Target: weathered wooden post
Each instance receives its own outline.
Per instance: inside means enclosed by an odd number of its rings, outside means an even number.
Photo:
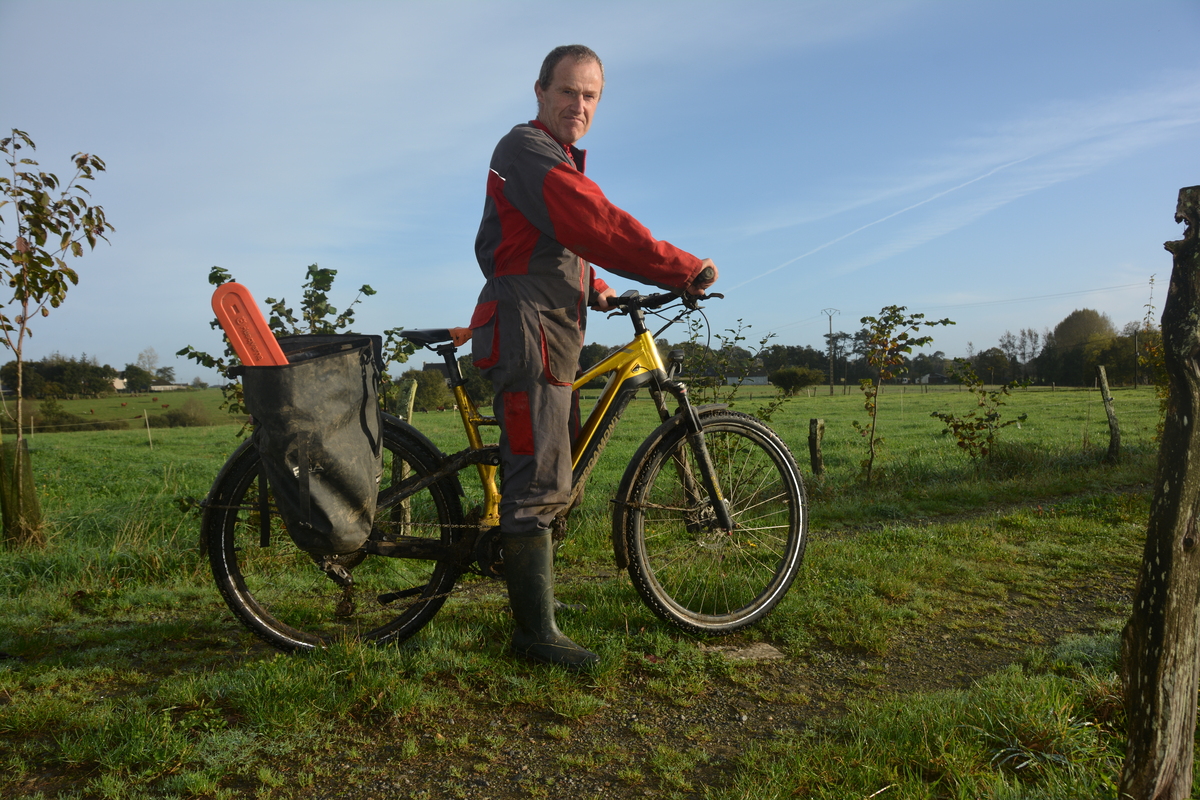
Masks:
[[[1105,410],[1107,416],[1110,434],[1109,446],[1103,461],[1112,465],[1118,463],[1120,454],[1120,431],[1118,419],[1115,412],[1114,403],[1107,379],[1105,366],[1097,364],[1098,381]]]
[[[1134,598],[1133,612],[1122,636],[1122,673],[1129,737],[1120,783],[1121,797],[1136,800],[1183,800],[1191,795],[1200,660],[1197,639],[1200,623],[1200,552],[1197,520],[1200,504],[1200,328],[1200,185],[1180,190],[1175,221],[1188,223],[1183,239],[1163,245],[1174,255],[1173,271],[1162,317],[1162,335],[1170,392],[1163,430],[1143,561]]]
[[[824,419],[810,419],[810,424],[808,442],[810,454],[810,462],[813,474],[817,478],[823,477],[824,471],[822,448],[822,442],[825,429]]]
[[[405,410],[405,414],[404,419],[410,422],[413,420],[413,413],[418,385],[416,380],[410,380],[405,383],[403,390],[402,401],[401,405]]]

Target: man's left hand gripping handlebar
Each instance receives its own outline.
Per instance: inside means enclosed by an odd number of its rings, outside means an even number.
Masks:
[[[704,259],[702,262],[702,269],[687,287],[687,293],[695,295],[704,295],[707,289],[715,283],[719,276],[717,268],[714,262],[710,259]]]

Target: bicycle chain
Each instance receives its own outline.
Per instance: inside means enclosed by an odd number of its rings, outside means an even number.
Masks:
[[[341,590],[336,616],[352,616],[355,612],[354,585],[351,573],[336,564],[322,565],[320,558],[313,560]],[[478,538],[480,532],[491,529],[495,526],[486,526],[480,522],[465,521],[460,523],[422,522],[389,522],[377,523],[382,530],[393,527],[449,529],[453,531],[476,531],[474,538]],[[502,568],[502,560],[492,562],[488,568],[481,567],[477,560],[470,560],[465,566],[459,564],[460,574],[472,574],[491,580],[503,579],[503,574],[495,572],[497,562]],[[409,607],[434,600],[449,598],[459,588],[456,577],[455,586],[449,591],[432,595],[424,595],[397,606],[385,604],[394,609]],[[203,503],[204,508],[212,509],[257,512],[259,505]],[[566,538],[566,515],[559,515],[552,525],[553,540],[557,542]],[[474,509],[467,517],[478,516],[478,509]],[[473,544],[471,551],[476,551]]]

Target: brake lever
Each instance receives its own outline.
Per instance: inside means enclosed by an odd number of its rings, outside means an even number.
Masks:
[[[724,299],[723,293],[714,293],[699,295],[688,293],[684,293],[680,295],[684,306],[691,310],[697,310],[700,308],[699,303],[706,300],[715,299]]]

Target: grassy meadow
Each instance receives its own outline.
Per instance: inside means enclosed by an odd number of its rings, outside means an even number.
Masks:
[[[184,406],[194,407],[213,424],[232,424],[236,421],[219,409],[223,399],[219,388],[190,389],[159,393],[113,394],[98,398],[88,398],[56,401],[63,411],[81,417],[86,421],[105,422],[124,421],[129,429],[145,428],[145,415],[151,418],[164,417],[170,409],[178,410]],[[33,434],[54,432],[53,427],[39,429],[35,427]],[[26,402],[26,408],[37,409],[40,403],[35,400]],[[12,399],[6,399],[6,403],[12,403]]]
[[[243,631],[223,605],[197,547],[198,519],[178,507],[203,494],[236,442],[237,424],[146,430],[34,434],[31,451],[50,541],[42,551],[0,551],[0,796],[8,798],[460,797],[957,798],[1112,798],[1124,747],[1115,647],[1140,559],[1156,452],[1157,402],[1149,389],[1115,391],[1123,444],[1120,464],[1101,464],[1110,436],[1098,391],[1021,389],[1007,401],[1006,418],[1027,413],[1027,421],[1000,431],[1001,446],[977,465],[958,449],[931,411],[971,409],[973,396],[952,387],[887,387],[879,400],[881,446],[872,487],[858,479],[866,445],[849,422],[866,420],[860,395],[817,389],[777,410],[770,424],[790,443],[809,485],[810,541],[800,576],[786,599],[764,623],[731,638],[734,645],[769,643],[785,656],[780,662],[735,662],[656,621],[611,562],[608,501],[635,447],[655,422],[648,400],[633,405],[605,453],[560,556],[558,596],[589,610],[559,619],[567,633],[602,655],[598,670],[573,676],[509,659],[504,587],[472,577],[425,630],[399,647],[374,648],[348,644],[299,658],[277,654]],[[456,413],[424,413],[413,423],[447,452],[464,446]],[[138,414],[156,404],[149,397],[62,403],[70,413]],[[810,418],[825,419],[824,479],[810,476],[807,439]],[[895,674],[919,669],[936,652],[942,680],[894,687]],[[193,397],[216,408],[220,393],[209,390],[158,396],[157,405]],[[1053,621],[1086,604],[1090,622],[1057,629]],[[769,395],[744,388],[735,408],[753,412]],[[741,735],[715,715],[739,714]]]

